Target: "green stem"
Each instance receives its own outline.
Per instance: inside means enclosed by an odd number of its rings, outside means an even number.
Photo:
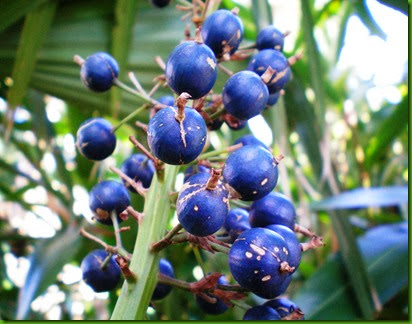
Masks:
[[[226,111],[223,107],[223,109],[221,109],[217,111],[208,117],[210,117],[212,119],[217,119],[215,118],[219,117],[225,113],[226,113]]]
[[[124,282],[120,296],[117,301],[111,320],[143,320],[157,281],[159,254],[150,252],[150,246],[161,239],[166,229],[170,209],[169,192],[172,190],[179,167],[170,165],[165,165],[165,171],[163,181],[158,180],[157,174],[155,174],[150,188],[147,194],[145,203],[144,212],[145,216],[139,228],[134,250],[130,264],[130,270],[138,276],[139,280],[135,283]]]
[[[205,276],[207,272],[199,250],[198,246],[193,246],[193,252],[197,261],[199,265],[202,270],[203,274],[203,276]]]
[[[226,148],[205,153],[201,155],[195,160],[188,164],[189,165],[193,165],[197,164],[199,160],[205,160],[211,157],[219,156],[220,155],[225,153],[229,153],[234,151],[242,147],[242,145],[240,142],[239,144],[233,145]]]
[[[128,86],[117,79],[115,79],[114,84],[123,90],[134,95],[147,103],[155,104],[159,104],[157,101],[147,96]]]
[[[137,116],[147,108],[147,104],[144,104],[131,113],[122,120],[114,127],[112,131],[113,133],[117,131],[121,126]]]
[[[247,311],[248,310],[252,307],[243,302],[236,300],[231,300],[231,303],[234,305]]]

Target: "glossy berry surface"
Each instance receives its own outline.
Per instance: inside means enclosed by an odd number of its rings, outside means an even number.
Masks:
[[[172,1],[170,0],[150,0],[150,1],[155,7],[162,8],[168,5]]]
[[[256,47],[258,50],[269,49],[274,49],[280,51],[284,50],[283,49],[284,43],[284,38],[285,38],[284,34],[277,29],[272,25],[270,25],[260,31],[256,39]]]
[[[120,281],[121,273],[120,269],[113,256],[110,258],[105,267],[101,268],[103,262],[106,258],[108,256],[108,252],[104,250],[94,250],[87,255],[82,261],[81,266],[82,275],[84,282],[90,286],[95,292],[102,292],[109,291],[115,288],[119,281]]]
[[[241,286],[246,288],[262,298],[275,298],[280,294],[279,289],[284,283],[290,277],[288,273],[281,272],[280,268],[282,262],[287,262],[289,253],[286,242],[279,234],[264,228],[253,228],[242,233],[233,243],[228,255],[228,261],[230,270],[234,278]]]
[[[206,142],[207,131],[205,123],[200,114],[194,109],[187,107],[184,108],[185,116],[183,122],[179,122],[176,118],[177,110],[177,106],[172,107],[167,107],[160,110],[150,119],[148,126],[148,134],[147,138],[149,146],[155,156],[162,161],[169,164],[176,165],[186,164],[196,159],[201,152]]]
[[[199,307],[200,308],[206,313],[214,315],[218,315],[224,313],[228,308],[226,305],[221,299],[206,293],[209,297],[216,298],[216,303],[211,303],[205,300],[199,296],[196,296],[196,302]],[[228,282],[224,276],[221,276],[218,280],[218,284],[223,285],[228,285]]]
[[[184,92],[189,93],[193,99],[198,99],[209,93],[215,83],[217,76],[217,64],[215,56],[211,49],[204,44],[200,44],[194,41],[186,41],[175,48],[170,55],[167,61],[165,71],[167,83],[178,95]]]
[[[276,91],[276,92],[269,94],[267,105],[269,106],[273,106],[274,105],[278,102],[280,95],[280,91]]]
[[[185,170],[184,175],[184,182],[185,182],[193,175],[199,173],[205,173],[209,175],[210,173],[210,168],[207,167],[203,165],[197,165],[193,166],[190,166]]]
[[[103,160],[112,154],[116,147],[116,138],[112,130],[112,125],[106,120],[102,118],[92,118],[83,122],[78,129],[76,137],[76,145],[81,154],[89,160],[99,161]]]
[[[277,184],[278,176],[278,170],[276,162],[269,151],[257,145],[247,145],[231,153],[226,161],[223,173],[224,180],[227,184],[227,187],[233,197],[237,197],[242,200],[249,201],[260,199],[272,191]]]
[[[127,159],[123,163],[121,167],[121,171],[125,173],[129,177],[136,182],[140,181],[144,188],[149,188],[155,171],[155,168],[152,160],[148,159],[144,154],[137,153],[132,155]],[[136,193],[135,189],[129,185],[126,181],[122,180],[124,184],[131,192]]]
[[[234,142],[234,145],[241,143],[244,145],[242,146],[251,145],[257,145],[262,147],[266,149],[268,149],[268,147],[262,142],[252,135],[245,135],[241,137]]]
[[[291,201],[284,195],[280,193],[271,192],[271,193],[264,197],[252,203],[250,207],[250,222],[253,227],[265,227],[269,225],[276,224],[284,225],[292,230],[294,230],[296,215],[295,209]]]
[[[287,244],[289,252],[289,264],[291,267],[295,267],[295,272],[300,264],[301,258],[301,247],[300,243],[295,234],[291,229],[283,225],[275,224],[277,225],[271,225],[264,227],[274,231],[283,237]]]
[[[249,221],[249,214],[247,210],[240,208],[235,208],[230,210],[226,218],[224,225],[224,227],[228,233],[230,237],[234,240],[243,232],[251,228]]]
[[[265,305],[272,308],[276,310],[282,318],[288,316],[297,311],[298,312],[303,314],[300,308],[293,302],[288,299],[284,298],[276,298],[265,303],[264,305]]]
[[[108,225],[112,225],[111,214],[113,212],[115,212],[117,216],[125,210],[130,204],[130,197],[128,192],[126,188],[122,184],[115,181],[102,181],[93,187],[89,195],[89,205],[90,209],[94,212],[96,220],[104,224]],[[119,222],[121,221],[120,216],[118,218]]]
[[[80,75],[83,82],[85,86],[92,90],[96,92],[103,92],[111,88],[115,79],[118,77],[119,69],[118,64],[114,58],[108,54],[103,52],[98,52],[88,56],[81,68]]]
[[[228,213],[228,192],[221,181],[218,181],[217,186],[214,190],[209,190],[206,186],[210,176],[205,173],[198,173],[189,178],[184,184],[178,196],[176,208],[178,219],[180,223],[186,231],[196,236],[207,236],[214,233],[223,226],[226,217]]]
[[[174,106],[175,100],[176,99],[172,96],[168,95],[164,96],[163,96],[156,100],[160,103],[167,106]]]
[[[267,103],[269,94],[267,86],[256,73],[249,71],[242,71],[235,74],[228,79],[224,86],[222,94],[222,100],[226,111],[235,117],[242,120],[246,120],[258,115],[263,111]]]
[[[267,84],[268,90],[269,88],[269,93],[273,93],[279,90],[284,88],[290,78],[291,73],[288,61],[282,53],[276,50],[268,49],[264,49],[253,56],[248,66],[248,70],[250,70],[260,75],[264,73],[269,66],[276,71],[270,80]]]
[[[274,309],[270,307],[263,305],[259,305],[261,306],[257,306],[253,307],[246,311],[244,315],[243,320],[281,320],[281,318],[278,312]]]
[[[154,291],[152,296],[152,300],[157,300],[165,298],[171,291],[172,290],[172,286],[164,284],[157,284]],[[159,272],[169,277],[175,278],[174,272],[173,268],[171,264],[168,260],[161,258],[159,262]]]
[[[225,53],[234,54],[243,38],[243,24],[237,15],[228,10],[220,9],[207,17],[203,24],[201,33],[205,44],[211,48],[217,58],[221,58]]]

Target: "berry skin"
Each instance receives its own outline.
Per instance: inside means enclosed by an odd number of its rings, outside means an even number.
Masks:
[[[209,93],[215,83],[217,76],[217,64],[215,56],[211,49],[204,44],[201,44],[194,41],[186,41],[175,48],[170,55],[167,61],[165,72],[167,83],[178,95],[184,92],[189,93],[193,99],[198,99]]]
[[[228,10],[221,9],[214,12],[214,13],[207,17],[202,26],[201,34],[205,44],[211,48],[217,58],[221,58],[225,53],[234,54],[243,38],[243,23],[235,14]]]
[[[277,164],[271,153],[267,150],[257,145],[247,145],[231,153],[226,161],[223,173],[224,180],[228,189],[233,197],[246,201],[251,201],[259,199],[271,192],[277,184],[278,176],[278,171]]]
[[[252,203],[250,207],[250,216],[249,220],[252,227],[265,227],[269,225],[275,224],[284,225],[294,231],[295,220],[296,216],[295,208],[289,199],[284,195],[280,193],[271,192],[271,193],[264,197]]]
[[[162,97],[161,97],[158,99],[157,100],[158,102],[167,106],[174,106],[175,100],[173,96],[167,95]]]
[[[269,299],[274,298],[283,292],[285,280],[290,280],[291,277],[288,272],[281,271],[281,264],[288,263],[288,256],[289,252],[285,241],[279,234],[264,228],[253,228],[242,233],[232,245],[228,255],[229,268],[235,280],[243,287],[248,289],[260,297]]]
[[[150,0],[151,4],[156,7],[161,8],[165,7],[165,6],[169,5],[169,4],[171,0]]]
[[[213,131],[214,130],[219,130],[221,127],[224,121],[222,120],[224,119],[218,118],[214,120],[213,121],[213,122],[207,125],[209,130]]]
[[[115,181],[102,181],[93,187],[89,195],[89,205],[90,209],[94,212],[96,220],[103,224],[110,225],[112,224],[111,215],[112,212],[115,212],[117,216],[125,210],[130,204],[130,199],[129,194],[126,188],[122,184]],[[118,217],[120,223],[122,218]]]
[[[303,313],[301,310],[296,304],[289,300],[285,298],[277,298],[272,300],[265,302],[267,303],[263,304],[276,310],[282,318],[283,318],[290,315],[295,312],[302,316],[301,319],[303,319]]]
[[[243,232],[246,230],[250,229],[249,217],[249,213],[244,209],[239,208],[235,208],[231,210],[230,210],[226,218],[224,225],[224,227],[228,233],[230,237],[234,240]]]
[[[276,104],[278,102],[280,95],[280,91],[276,91],[276,92],[269,94],[269,96],[267,104],[268,106],[272,106]]]
[[[103,52],[98,52],[89,56],[82,65],[80,73],[81,79],[86,87],[96,92],[102,92],[106,91],[111,88],[115,79],[118,77],[119,69],[118,64],[114,58],[108,54]]]
[[[194,166],[190,166],[185,170],[184,175],[184,182],[185,182],[193,175],[199,173],[205,173],[209,175],[210,173],[210,168],[207,167],[203,165],[198,165]]]
[[[92,118],[83,122],[78,129],[76,137],[76,145],[80,153],[89,160],[99,161],[103,160],[112,154],[116,146],[116,138],[112,130],[112,125],[106,120],[102,118]]]
[[[259,305],[261,306],[256,306],[249,309],[244,315],[243,320],[281,320],[281,318],[278,312],[274,309],[270,307],[263,305]]]
[[[245,135],[241,137],[234,142],[234,145],[241,143],[244,145],[242,146],[251,145],[257,145],[262,147],[268,150],[268,147],[262,142],[252,135]]]
[[[269,66],[276,71],[270,80],[267,84],[269,91],[269,95],[279,90],[284,88],[290,78],[291,73],[288,61],[282,53],[276,50],[270,49],[264,49],[259,52],[253,56],[248,66],[248,70],[250,70],[258,74],[259,76],[263,74]]]
[[[171,292],[172,286],[164,284],[157,284],[154,291],[152,296],[152,300],[159,300],[164,298]],[[168,260],[161,258],[159,261],[159,272],[169,277],[174,278],[175,278],[174,272],[173,268],[171,264]]]
[[[237,118],[242,120],[246,120],[258,115],[263,111],[267,103],[269,94],[267,86],[256,73],[249,71],[241,71],[230,77],[225,84],[222,94],[222,98],[224,106],[228,113]]]
[[[279,51],[283,51],[284,41],[285,35],[282,33],[272,25],[268,26],[260,31],[256,39],[256,47],[258,50],[269,49],[274,49]]]
[[[206,142],[207,131],[205,123],[200,114],[195,110],[186,106],[184,110],[185,117],[183,121],[179,122],[176,118],[178,108],[175,106],[173,107],[167,107],[160,110],[150,119],[148,126],[148,145],[156,157],[162,161],[169,164],[176,165],[186,164],[196,159],[201,152]]]
[[[105,267],[101,270],[101,265],[108,255],[108,252],[104,250],[94,250],[87,255],[83,260],[81,264],[81,268],[83,279],[95,292],[102,292],[109,291],[115,288],[120,280],[121,272],[119,267],[113,257],[110,258]]]
[[[207,236],[214,233],[223,226],[228,212],[228,192],[220,180],[217,181],[217,186],[213,189],[207,189],[209,179],[212,177],[205,173],[197,173],[191,177],[184,184],[178,196],[176,208],[178,219],[180,223],[186,231],[195,236]]]
[[[226,305],[221,299],[206,293],[209,297],[216,298],[216,303],[210,303],[199,296],[196,296],[195,300],[196,300],[197,305],[206,313],[214,315],[218,315],[224,313],[228,308]],[[218,280],[218,284],[223,285],[228,285],[228,282],[224,276],[221,276]]]
[[[124,161],[121,167],[121,171],[133,180],[137,182],[137,181],[141,181],[144,188],[149,188],[152,180],[153,175],[155,171],[155,168],[152,160],[148,159],[145,155],[138,153],[134,154]],[[136,193],[135,189],[129,185],[126,181],[122,180],[127,189],[134,193]]]
[[[271,225],[264,227],[274,231],[283,237],[286,242],[288,246],[289,254],[289,264],[291,267],[295,267],[295,272],[298,267],[300,263],[301,259],[301,247],[300,243],[295,234],[291,229],[283,225]]]

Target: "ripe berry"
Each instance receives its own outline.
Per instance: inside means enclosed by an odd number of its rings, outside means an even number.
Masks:
[[[207,126],[209,130],[219,130],[221,127],[224,121],[222,120],[224,119],[218,118],[214,120],[213,121],[213,122],[208,124]]]
[[[244,209],[239,208],[235,208],[231,210],[230,210],[226,218],[224,225],[224,227],[228,233],[230,237],[234,240],[243,232],[251,228],[249,221],[249,213]]]
[[[115,79],[118,77],[119,69],[118,64],[114,58],[108,54],[103,52],[98,52],[89,56],[84,62],[81,67],[80,75],[83,82],[85,86],[92,90],[96,92],[103,92],[111,88]]]
[[[271,192],[271,193],[261,199],[254,201],[250,207],[250,223],[252,227],[265,227],[269,225],[276,224],[284,225],[294,231],[295,220],[296,216],[295,208],[289,199],[284,195],[280,193]]]
[[[151,0],[150,2],[156,7],[161,8],[166,6],[169,5],[169,4],[171,0]]]
[[[163,96],[156,100],[160,103],[167,106],[174,106],[175,100],[176,99],[172,96],[168,95],[164,96]]]
[[[231,153],[226,161],[223,173],[224,180],[228,189],[233,197],[248,201],[256,200],[263,197],[273,190],[277,183],[278,177],[278,173],[277,162],[269,151],[257,145],[247,145]]]
[[[205,173],[209,175],[210,173],[210,168],[207,167],[203,165],[197,165],[193,166],[190,166],[185,170],[184,175],[184,182],[185,182],[193,175],[199,173]]]
[[[294,313],[299,317],[293,319],[303,319],[303,315],[304,315],[300,308],[294,303],[291,301],[285,298],[277,298],[272,300],[265,302],[267,303],[263,304],[276,310],[282,318],[289,316]]]
[[[151,183],[155,168],[152,160],[148,159],[145,155],[138,153],[134,154],[124,161],[121,167],[121,171],[125,173],[129,177],[136,182],[141,181],[144,188],[149,188]],[[129,185],[129,183],[123,180],[124,185],[128,188],[131,192],[136,193],[135,189]]]
[[[102,181],[93,187],[89,195],[89,205],[90,209],[94,212],[96,220],[103,224],[110,225],[112,224],[111,215],[112,212],[115,212],[117,216],[125,210],[130,204],[130,199],[129,194],[127,190],[122,184],[115,181]],[[122,220],[118,217],[119,222]]]
[[[213,234],[223,225],[228,212],[228,193],[223,184],[219,179],[220,174],[217,170],[213,170],[213,174],[210,176],[204,173],[199,173],[192,176],[184,184],[178,195],[176,209],[179,222],[187,232],[197,236],[207,236]]]
[[[266,149],[268,149],[268,147],[262,142],[252,135],[245,135],[241,137],[234,142],[234,145],[241,143],[244,145],[242,146],[251,145],[257,145],[262,147]]]
[[[267,86],[256,73],[249,71],[241,71],[230,77],[225,84],[222,94],[222,98],[224,106],[228,113],[241,120],[246,120],[258,115],[263,111],[267,103],[269,94]]]
[[[203,24],[201,33],[204,40],[205,44],[211,48],[217,58],[221,58],[225,53],[234,54],[243,38],[243,26],[242,22],[236,14],[228,10],[221,9],[214,12],[214,13],[207,17]]]
[[[195,300],[199,307],[205,312],[209,314],[216,315],[224,313],[228,308],[224,302],[219,298],[206,293],[209,297],[217,299],[215,303],[211,303],[205,300],[201,297],[197,295],[196,296]],[[223,285],[228,285],[228,282],[224,276],[221,276],[218,280],[218,284]]]
[[[278,102],[280,95],[280,91],[276,91],[276,92],[269,94],[269,96],[267,104],[268,106],[272,106],[276,104]]]
[[[258,50],[269,49],[274,49],[279,51],[283,51],[284,41],[285,35],[282,33],[272,25],[268,26],[260,31],[256,39],[256,47]]]
[[[288,61],[282,53],[276,50],[270,49],[264,49],[253,56],[248,66],[248,70],[253,71],[259,75],[261,75],[266,71],[269,66],[276,71],[270,80],[267,84],[270,94],[284,88],[290,78],[291,73]]]
[[[200,114],[194,109],[179,104],[179,108],[175,106],[171,107],[167,107],[160,110],[150,119],[148,126],[148,136],[147,138],[149,147],[157,158],[166,163],[175,165],[186,164],[196,159],[201,152],[206,142],[207,131],[205,123]]]
[[[209,93],[215,83],[217,76],[217,64],[215,56],[211,49],[204,44],[199,43],[195,41],[186,41],[175,48],[170,55],[167,61],[165,71],[167,83],[178,95],[184,92],[189,93],[193,99],[198,99]]]
[[[112,130],[112,125],[106,120],[102,118],[92,118],[83,122],[78,129],[76,137],[77,136],[76,145],[82,155],[86,157],[87,159],[97,161],[103,160],[112,154],[116,146],[116,138]]]
[[[264,227],[274,231],[283,237],[287,244],[289,252],[289,264],[291,267],[295,267],[295,271],[297,269],[300,263],[301,259],[301,247],[300,243],[295,234],[291,229],[283,225],[275,224],[277,225],[271,225]]]
[[[114,289],[120,280],[121,271],[113,256],[108,260],[107,264],[103,268],[102,265],[103,261],[109,256],[108,252],[104,250],[94,250],[87,255],[83,260],[81,264],[81,269],[84,282],[90,286],[95,292],[103,292],[108,291]]]
[[[228,261],[230,270],[234,278],[241,286],[246,288],[262,298],[273,298],[282,293],[284,283],[291,278],[287,269],[289,252],[285,241],[279,234],[264,228],[253,228],[242,233],[233,244],[229,252]]]
[[[171,291],[172,287],[172,286],[164,284],[157,284],[154,291],[152,296],[152,300],[157,300],[165,298]],[[169,277],[175,278],[174,272],[173,268],[171,264],[168,260],[161,258],[159,262],[159,272]]]
[[[256,306],[249,309],[244,315],[243,320],[281,320],[281,318],[278,312],[274,309],[270,307],[263,305],[259,305],[261,306]]]

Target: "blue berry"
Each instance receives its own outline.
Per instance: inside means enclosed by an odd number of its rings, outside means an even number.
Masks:
[[[207,124],[209,130],[219,130],[221,127],[224,121],[222,120],[224,119],[218,118],[214,120],[213,121],[213,122],[208,124],[208,126]]]
[[[184,175],[184,182],[185,182],[193,175],[199,173],[205,173],[209,175],[210,173],[210,168],[207,167],[203,165],[197,165],[193,166],[190,166],[185,170]]]
[[[168,95],[164,96],[163,96],[156,100],[160,103],[167,106],[174,106],[175,100],[176,99],[172,96]]]
[[[269,91],[269,93],[273,93],[279,90],[284,88],[290,78],[291,73],[288,61],[282,53],[276,50],[268,49],[264,49],[253,56],[248,66],[248,70],[250,70],[260,75],[261,75],[266,71],[269,66],[276,71],[271,78],[267,84]]]
[[[180,109],[175,106],[164,108],[158,111],[149,122],[148,127],[148,144],[155,156],[162,161],[169,164],[177,165],[186,164],[196,159],[201,152],[206,142],[207,131],[205,123],[200,114],[195,110],[188,107],[184,107],[183,121],[179,120],[179,113]]]
[[[141,181],[144,188],[149,188],[155,171],[155,168],[152,160],[148,159],[145,155],[138,153],[134,154],[124,161],[121,167],[121,171],[129,177],[136,182]],[[123,180],[124,185],[128,188],[131,192],[136,193],[135,189],[128,184],[129,183]]]
[[[224,226],[230,237],[234,240],[243,232],[251,228],[249,221],[249,212],[244,209],[239,208],[235,208],[231,210],[230,210],[225,221]]]
[[[223,225],[228,213],[228,193],[223,184],[219,179],[220,173],[214,173],[210,176],[204,173],[198,173],[189,178],[184,184],[178,195],[176,209],[179,222],[187,232],[197,236],[207,236],[213,234]]]
[[[170,55],[167,61],[165,71],[167,83],[172,89],[175,92],[180,95],[181,93],[186,92],[190,94],[193,99],[198,99],[209,93],[215,83],[217,76],[217,64],[215,56],[211,49],[204,44],[201,44],[194,41],[186,41],[175,48]]]
[[[234,145],[241,143],[244,145],[242,146],[251,145],[257,145],[262,147],[268,150],[268,147],[262,142],[252,135],[245,135],[241,137],[234,142]]]
[[[228,10],[221,9],[214,12],[214,13],[207,17],[202,26],[201,34],[205,44],[211,48],[217,58],[221,58],[225,53],[234,54],[243,38],[243,26],[242,22],[237,15]]]
[[[249,71],[242,71],[235,74],[228,79],[223,88],[222,97],[223,103],[226,111],[235,117],[242,120],[246,120],[258,115],[263,111],[267,103],[269,94],[268,91],[268,87],[256,73]]]
[[[115,80],[118,76],[119,70],[118,64],[114,58],[108,54],[103,52],[98,52],[89,56],[84,62],[81,67],[80,75],[83,82],[88,88],[96,92],[103,92],[111,88]]]
[[[169,5],[169,4],[171,0],[152,0],[150,1],[155,7],[162,8],[166,6]]]
[[[240,130],[246,127],[247,123],[247,120],[240,120],[229,114],[227,114],[227,119],[226,117],[225,122],[231,130]]]
[[[266,196],[252,203],[250,207],[250,222],[253,227],[265,227],[269,225],[276,224],[284,225],[292,230],[294,230],[296,215],[295,209],[293,205],[289,199],[284,195],[280,193],[272,192]]]
[[[115,288],[120,280],[121,273],[120,269],[113,256],[109,260],[106,265],[102,269],[102,264],[105,259],[109,255],[107,251],[103,250],[94,250],[87,255],[82,261],[81,266],[82,275],[84,282],[90,286],[95,292],[102,292],[109,291]]]
[[[111,215],[112,212],[115,212],[117,216],[119,216],[130,204],[130,199],[129,194],[127,190],[122,184],[115,181],[103,181],[94,186],[91,191],[89,195],[89,203],[90,209],[94,212],[96,220],[103,224],[110,225],[112,224]],[[118,218],[119,222],[121,221],[120,216]]]
[[[288,257],[289,253],[286,242],[279,234],[264,228],[253,228],[243,232],[232,245],[228,255],[228,261],[230,270],[235,280],[243,287],[248,289],[260,297],[269,299],[274,298],[283,292],[285,280],[290,280],[289,272],[284,269],[288,264]]]
[[[164,284],[157,284],[154,291],[152,296],[152,300],[157,300],[165,298],[171,291],[172,287],[172,286]],[[159,262],[159,272],[169,277],[174,278],[175,278],[174,272],[173,268],[171,264],[168,260],[161,258]]]
[[[224,302],[219,298],[206,293],[209,297],[216,298],[216,302],[215,303],[211,303],[198,296],[195,297],[196,302],[201,309],[208,314],[217,315],[224,313],[228,308]],[[218,284],[223,285],[228,285],[228,282],[224,276],[221,276],[218,280]]]
[[[116,138],[112,130],[112,125],[106,120],[102,118],[92,118],[83,122],[78,129],[76,137],[76,145],[81,154],[90,160],[98,161],[103,160],[112,154],[116,146]]]
[[[278,102],[280,95],[280,91],[275,91],[277,92],[271,93],[270,92],[269,96],[267,104],[268,106],[272,106],[276,104]]]
[[[274,231],[283,237],[286,242],[288,246],[289,254],[289,265],[295,268],[295,272],[298,267],[300,263],[301,259],[301,247],[300,243],[295,234],[291,229],[283,225],[275,224],[277,225],[269,225],[264,228],[266,228]]]
[[[256,47],[258,50],[269,49],[274,49],[280,51],[284,50],[283,49],[284,43],[284,38],[285,38],[284,34],[277,29],[272,25],[268,26],[260,31],[256,39]]]
[[[234,198],[240,198],[241,200],[250,201],[259,199],[263,197],[273,190],[277,183],[278,177],[278,172],[277,163],[271,153],[267,150],[257,145],[247,145],[230,154],[226,161],[223,173],[224,180],[227,184],[228,189]]]
[[[274,309],[270,307],[262,305],[258,306],[253,307],[246,311],[244,315],[243,320],[281,320],[281,318],[278,312]]]
[[[290,315],[294,313],[299,316],[300,319],[303,319],[303,313],[299,307],[296,304],[289,300],[285,298],[277,298],[272,300],[265,302],[267,303],[263,304],[276,310],[282,318],[283,318]]]

